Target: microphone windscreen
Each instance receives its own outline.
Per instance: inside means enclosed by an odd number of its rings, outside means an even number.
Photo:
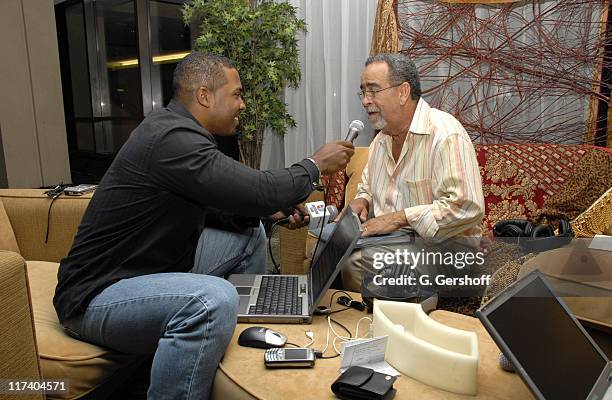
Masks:
[[[349,127],[349,131],[354,129],[360,132],[364,129],[364,124],[362,121],[358,120],[354,120],[350,123]]]

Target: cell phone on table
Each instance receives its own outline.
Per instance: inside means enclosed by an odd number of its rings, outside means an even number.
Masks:
[[[295,368],[312,367],[315,363],[315,354],[312,348],[270,348],[264,352],[264,361],[267,368]]]
[[[78,196],[94,191],[97,187],[97,185],[91,184],[80,184],[76,186],[71,186],[64,188],[64,193],[69,196]]]

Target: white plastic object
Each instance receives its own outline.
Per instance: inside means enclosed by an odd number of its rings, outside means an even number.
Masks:
[[[308,228],[312,232],[318,236],[320,229],[322,225],[326,225],[329,221],[334,219],[338,214],[336,206],[332,205],[326,206],[324,201],[316,201],[314,202],[306,203],[305,206],[307,212],[310,218],[310,222]]]
[[[372,325],[374,337],[388,335],[389,339],[384,359],[400,372],[423,383],[458,394],[473,395],[477,394],[478,341],[475,332],[461,330],[449,327],[433,320],[422,310],[420,304],[375,300],[374,304]]]

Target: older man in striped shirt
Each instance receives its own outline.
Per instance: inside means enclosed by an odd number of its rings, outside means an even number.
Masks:
[[[484,202],[481,179],[473,145],[465,130],[457,119],[445,112],[433,108],[422,98],[418,73],[414,64],[407,56],[400,54],[380,54],[367,59],[361,79],[361,93],[362,105],[367,109],[369,121],[374,128],[381,131],[370,145],[368,159],[356,197],[350,204],[360,217],[363,223],[363,236],[382,235],[410,226],[421,238],[433,238],[437,243],[449,238],[464,237],[480,238],[481,234],[480,226],[484,211]],[[343,272],[343,282],[348,289],[359,291],[364,265],[359,254],[354,254]]]

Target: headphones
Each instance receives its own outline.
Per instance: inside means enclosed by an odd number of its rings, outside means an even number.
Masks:
[[[571,226],[567,220],[559,219],[559,233],[556,237],[550,225],[537,224],[527,220],[517,219],[514,220],[505,220],[496,223],[493,228],[493,235],[509,242],[515,242],[522,246],[525,250],[532,252],[536,251],[540,252],[549,250],[569,244],[574,236]],[[508,240],[508,238],[516,238],[516,240]]]

